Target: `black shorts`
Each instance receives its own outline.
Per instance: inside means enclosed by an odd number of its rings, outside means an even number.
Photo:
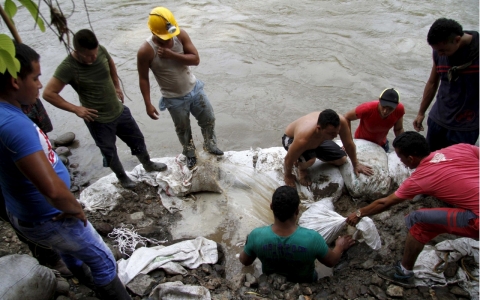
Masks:
[[[300,162],[304,162],[308,161],[313,158],[317,158],[321,160],[326,162],[333,161],[340,159],[347,155],[341,148],[341,147],[331,140],[325,140],[320,146],[315,149],[306,150],[306,151],[302,153],[298,160]],[[282,138],[282,144],[287,152],[289,147],[293,142],[294,138],[291,138],[284,134]]]

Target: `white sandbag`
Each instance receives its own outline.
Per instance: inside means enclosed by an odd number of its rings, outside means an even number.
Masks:
[[[316,202],[306,211],[302,215],[299,220],[299,225],[303,227],[317,231],[325,240],[329,244],[337,238],[338,238],[338,234],[346,225],[345,220],[347,219],[329,208],[325,203],[321,202]]]
[[[376,144],[369,141],[359,139],[355,139],[357,160],[361,163],[372,168],[374,173],[373,175],[369,176],[360,173],[358,177],[354,173],[352,164],[349,157],[347,163],[339,167],[341,173],[348,191],[353,198],[368,200],[375,200],[388,195],[391,187],[391,179],[389,175],[388,163],[387,156],[383,148]],[[341,141],[334,141],[341,146],[342,145]]]
[[[328,197],[331,197],[333,202],[334,202],[340,198],[343,192],[345,184],[344,180],[340,171],[338,167],[328,163],[323,162],[317,159],[315,163],[309,168],[310,177],[312,181],[312,185],[310,186],[310,190],[313,195],[314,201]]]
[[[146,274],[155,269],[161,268],[168,263],[175,263],[180,265],[177,269],[182,275],[186,275],[187,271],[180,266],[194,269],[198,267],[202,264],[213,264],[217,262],[218,258],[218,252],[216,242],[200,237],[195,238],[197,239],[184,241],[166,247],[158,246],[150,248],[143,247],[135,250],[127,260],[121,259],[118,262],[118,275],[123,284],[126,285],[139,273]],[[171,273],[174,268],[170,264],[169,269]]]
[[[410,177],[412,170],[411,170],[404,165],[400,160],[395,152],[391,152],[387,154],[388,158],[388,167],[389,175],[391,179],[391,189],[394,190],[398,188],[408,177]]]
[[[317,231],[325,240],[329,244],[335,240],[339,236],[339,232],[346,226],[346,218],[337,213],[333,209],[332,198],[327,198],[311,205],[302,215],[299,220],[299,225],[303,227]],[[373,221],[367,217],[363,217],[356,226],[356,227],[360,232],[363,239],[368,246],[375,250],[379,250],[381,247],[381,240]]]
[[[210,300],[211,296],[209,290],[204,287],[200,286],[185,285],[179,281],[174,282],[168,282],[157,285],[152,291],[149,296],[149,299],[156,300]]]
[[[81,192],[79,202],[83,204],[85,210],[90,211],[94,211],[98,210],[102,211],[109,211],[116,207],[117,204],[122,202],[123,198],[122,193],[123,188],[119,187],[118,180],[113,172],[112,174],[106,176],[101,178],[96,182],[89,186]]]
[[[374,250],[379,250],[382,246],[380,237],[373,220],[367,217],[363,217],[356,226],[356,227],[362,234],[364,240],[367,245]],[[354,235],[354,239],[356,239],[355,237]]]
[[[14,254],[0,257],[0,299],[5,300],[15,300],[19,299],[26,300],[34,300],[51,299],[55,292],[57,283],[54,273],[48,268],[40,265],[36,259],[28,255]]]

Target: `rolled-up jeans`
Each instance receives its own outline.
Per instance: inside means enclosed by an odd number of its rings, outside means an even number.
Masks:
[[[168,109],[174,123],[176,132],[179,140],[183,147],[183,154],[188,157],[195,157],[195,146],[193,142],[192,133],[190,123],[190,113],[195,117],[200,127],[205,130],[210,130],[214,135],[213,130],[215,122],[215,118],[213,108],[208,98],[203,89],[204,85],[203,81],[197,80],[196,84],[191,92],[182,97],[174,98],[167,98],[163,97],[160,101],[159,106],[161,110]],[[215,141],[216,139],[213,135],[212,139]]]
[[[11,223],[23,234],[29,239],[42,245],[50,247],[57,251],[69,268],[74,269],[80,267],[84,262],[90,268],[94,282],[97,286],[107,285],[116,277],[116,262],[111,251],[89,222],[85,228],[83,222],[75,218],[67,218],[57,221],[49,220],[42,222],[24,222],[18,219],[10,213],[8,213]]]

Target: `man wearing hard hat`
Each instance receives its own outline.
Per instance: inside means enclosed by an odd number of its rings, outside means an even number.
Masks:
[[[198,53],[186,31],[179,28],[174,16],[166,7],[156,7],[150,13],[148,23],[149,28],[152,34],[141,46],[137,54],[137,65],[139,77],[139,83],[146,107],[147,114],[154,120],[158,119],[159,113],[151,102],[150,95],[149,69],[152,71],[161,90],[162,96],[159,106],[161,112],[167,108],[174,122],[177,135],[183,147],[183,153],[187,158],[187,165],[191,170],[196,164],[195,146],[193,142],[190,123],[190,113],[196,118],[201,129],[204,140],[204,149],[215,155],[223,155],[223,151],[217,147],[214,128],[215,120],[213,109],[208,98],[203,89],[204,83],[196,78],[188,66],[197,66],[200,61]]]

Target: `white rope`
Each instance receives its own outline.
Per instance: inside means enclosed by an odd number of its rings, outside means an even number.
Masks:
[[[112,232],[107,235],[111,238],[119,245],[115,245],[121,253],[128,256],[136,250],[136,247],[139,243],[146,247],[147,242],[153,244],[157,244],[156,245],[167,242],[167,240],[159,241],[154,239],[150,239],[140,236],[135,230],[132,224],[130,228],[124,225],[119,228],[114,228]]]

